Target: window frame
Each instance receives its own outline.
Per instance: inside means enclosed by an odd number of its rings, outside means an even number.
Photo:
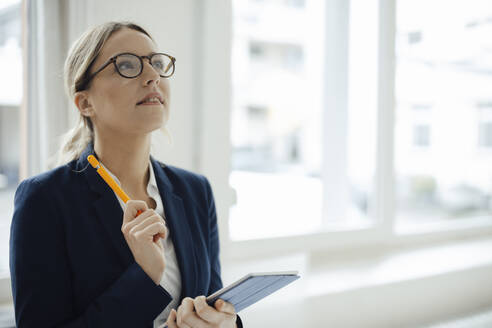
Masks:
[[[224,119],[220,122],[205,119],[202,126],[202,143],[200,149],[200,170],[211,180],[216,198],[217,209],[222,250],[222,257],[229,259],[274,255],[298,251],[307,252],[321,250],[327,251],[371,246],[376,247],[393,247],[397,245],[414,245],[424,243],[443,242],[458,238],[478,237],[492,233],[492,224],[480,218],[467,220],[467,224],[451,225],[446,224],[427,226],[423,225],[418,231],[400,231],[396,225],[394,152],[395,80],[395,70],[396,0],[378,0],[378,32],[377,135],[376,168],[375,176],[372,215],[374,220],[372,225],[358,229],[345,229],[319,232],[294,236],[277,237],[239,241],[231,240],[229,234],[229,209],[235,202],[235,192],[229,187],[228,178],[230,173],[231,147],[229,142],[217,142],[219,136],[230,137],[230,93],[222,92],[222,100],[212,100],[213,91],[202,82],[202,92],[203,100],[200,107],[203,112],[211,111]],[[345,0],[326,0],[326,20],[331,33],[326,37],[327,43],[324,47],[331,49],[331,54],[325,57],[326,70],[337,68],[325,80],[324,90],[334,86],[338,86],[337,95],[344,94],[346,99],[325,99],[324,109],[332,105],[347,109],[347,44],[340,45],[341,36],[348,35],[349,5]],[[217,71],[218,67],[225,65],[224,61],[219,59],[224,52],[231,53],[231,32],[223,32],[232,26],[232,5],[216,5],[213,11],[205,10],[202,33],[203,40],[215,39],[214,43],[203,42],[203,51],[210,64],[201,72],[202,76],[207,76],[208,72]],[[231,90],[231,77],[230,58],[227,58],[227,70],[219,69],[221,76],[219,85],[215,84],[215,89]],[[323,183],[329,180],[328,170],[333,168],[327,164],[329,139],[325,133],[323,140]],[[212,164],[217,162],[217,153],[227,162],[220,167],[224,170],[219,170]],[[324,206],[332,200],[326,198],[329,193],[324,193]],[[325,123],[332,117],[325,115],[323,119]],[[323,213],[325,224],[327,219],[325,209]],[[217,15],[217,10],[222,11],[222,15]],[[327,46],[335,43],[337,47]]]

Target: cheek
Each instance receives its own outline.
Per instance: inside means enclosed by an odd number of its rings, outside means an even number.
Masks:
[[[135,84],[135,80],[122,78],[120,83],[116,84],[109,90],[109,94],[114,104],[120,107],[130,107],[128,106],[134,107],[137,101],[134,96],[136,88]]]
[[[106,111],[115,112],[115,111],[122,115],[135,107],[136,101],[133,95],[135,94],[134,90],[135,88],[129,79],[123,79],[118,83],[113,83],[112,85],[108,85],[103,91],[102,98],[103,96],[104,106]]]
[[[162,83],[159,84],[159,88],[165,98],[169,101],[170,99],[170,85],[168,80],[163,78]]]

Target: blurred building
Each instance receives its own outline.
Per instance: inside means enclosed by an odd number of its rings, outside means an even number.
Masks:
[[[435,17],[425,13],[424,8],[431,12],[438,9],[436,4],[425,2],[413,4],[402,0],[398,16],[396,90],[395,156],[398,182],[400,216],[415,219],[466,217],[481,215],[490,215],[492,208],[492,93],[492,42],[489,36],[492,31],[492,13],[488,2],[454,3],[448,10],[449,14],[437,21]]]
[[[239,169],[264,172],[283,171],[299,168],[306,174],[319,174],[320,157],[319,150],[312,151],[310,144],[319,143],[319,135],[321,127],[318,117],[320,110],[320,99],[316,85],[322,75],[310,67],[320,64],[321,58],[313,54],[322,52],[321,40],[322,34],[315,24],[310,24],[311,12],[316,4],[311,1],[307,7],[306,1],[280,0],[276,1],[234,1],[233,80],[233,107],[231,133],[233,149],[233,169]]]

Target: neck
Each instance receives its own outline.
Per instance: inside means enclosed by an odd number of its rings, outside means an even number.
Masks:
[[[94,150],[100,160],[119,180],[124,190],[126,189],[133,193],[146,190],[146,186],[150,175],[149,169],[150,143],[151,134],[135,136],[122,135],[116,136],[112,135],[111,137],[96,134],[94,140]]]

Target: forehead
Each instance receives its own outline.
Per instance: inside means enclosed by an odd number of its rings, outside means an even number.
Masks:
[[[96,65],[102,63],[113,56],[119,53],[128,52],[140,55],[147,55],[153,52],[158,52],[155,43],[146,35],[138,31],[129,28],[125,28],[116,32],[108,39],[103,47],[101,52],[96,61]]]

